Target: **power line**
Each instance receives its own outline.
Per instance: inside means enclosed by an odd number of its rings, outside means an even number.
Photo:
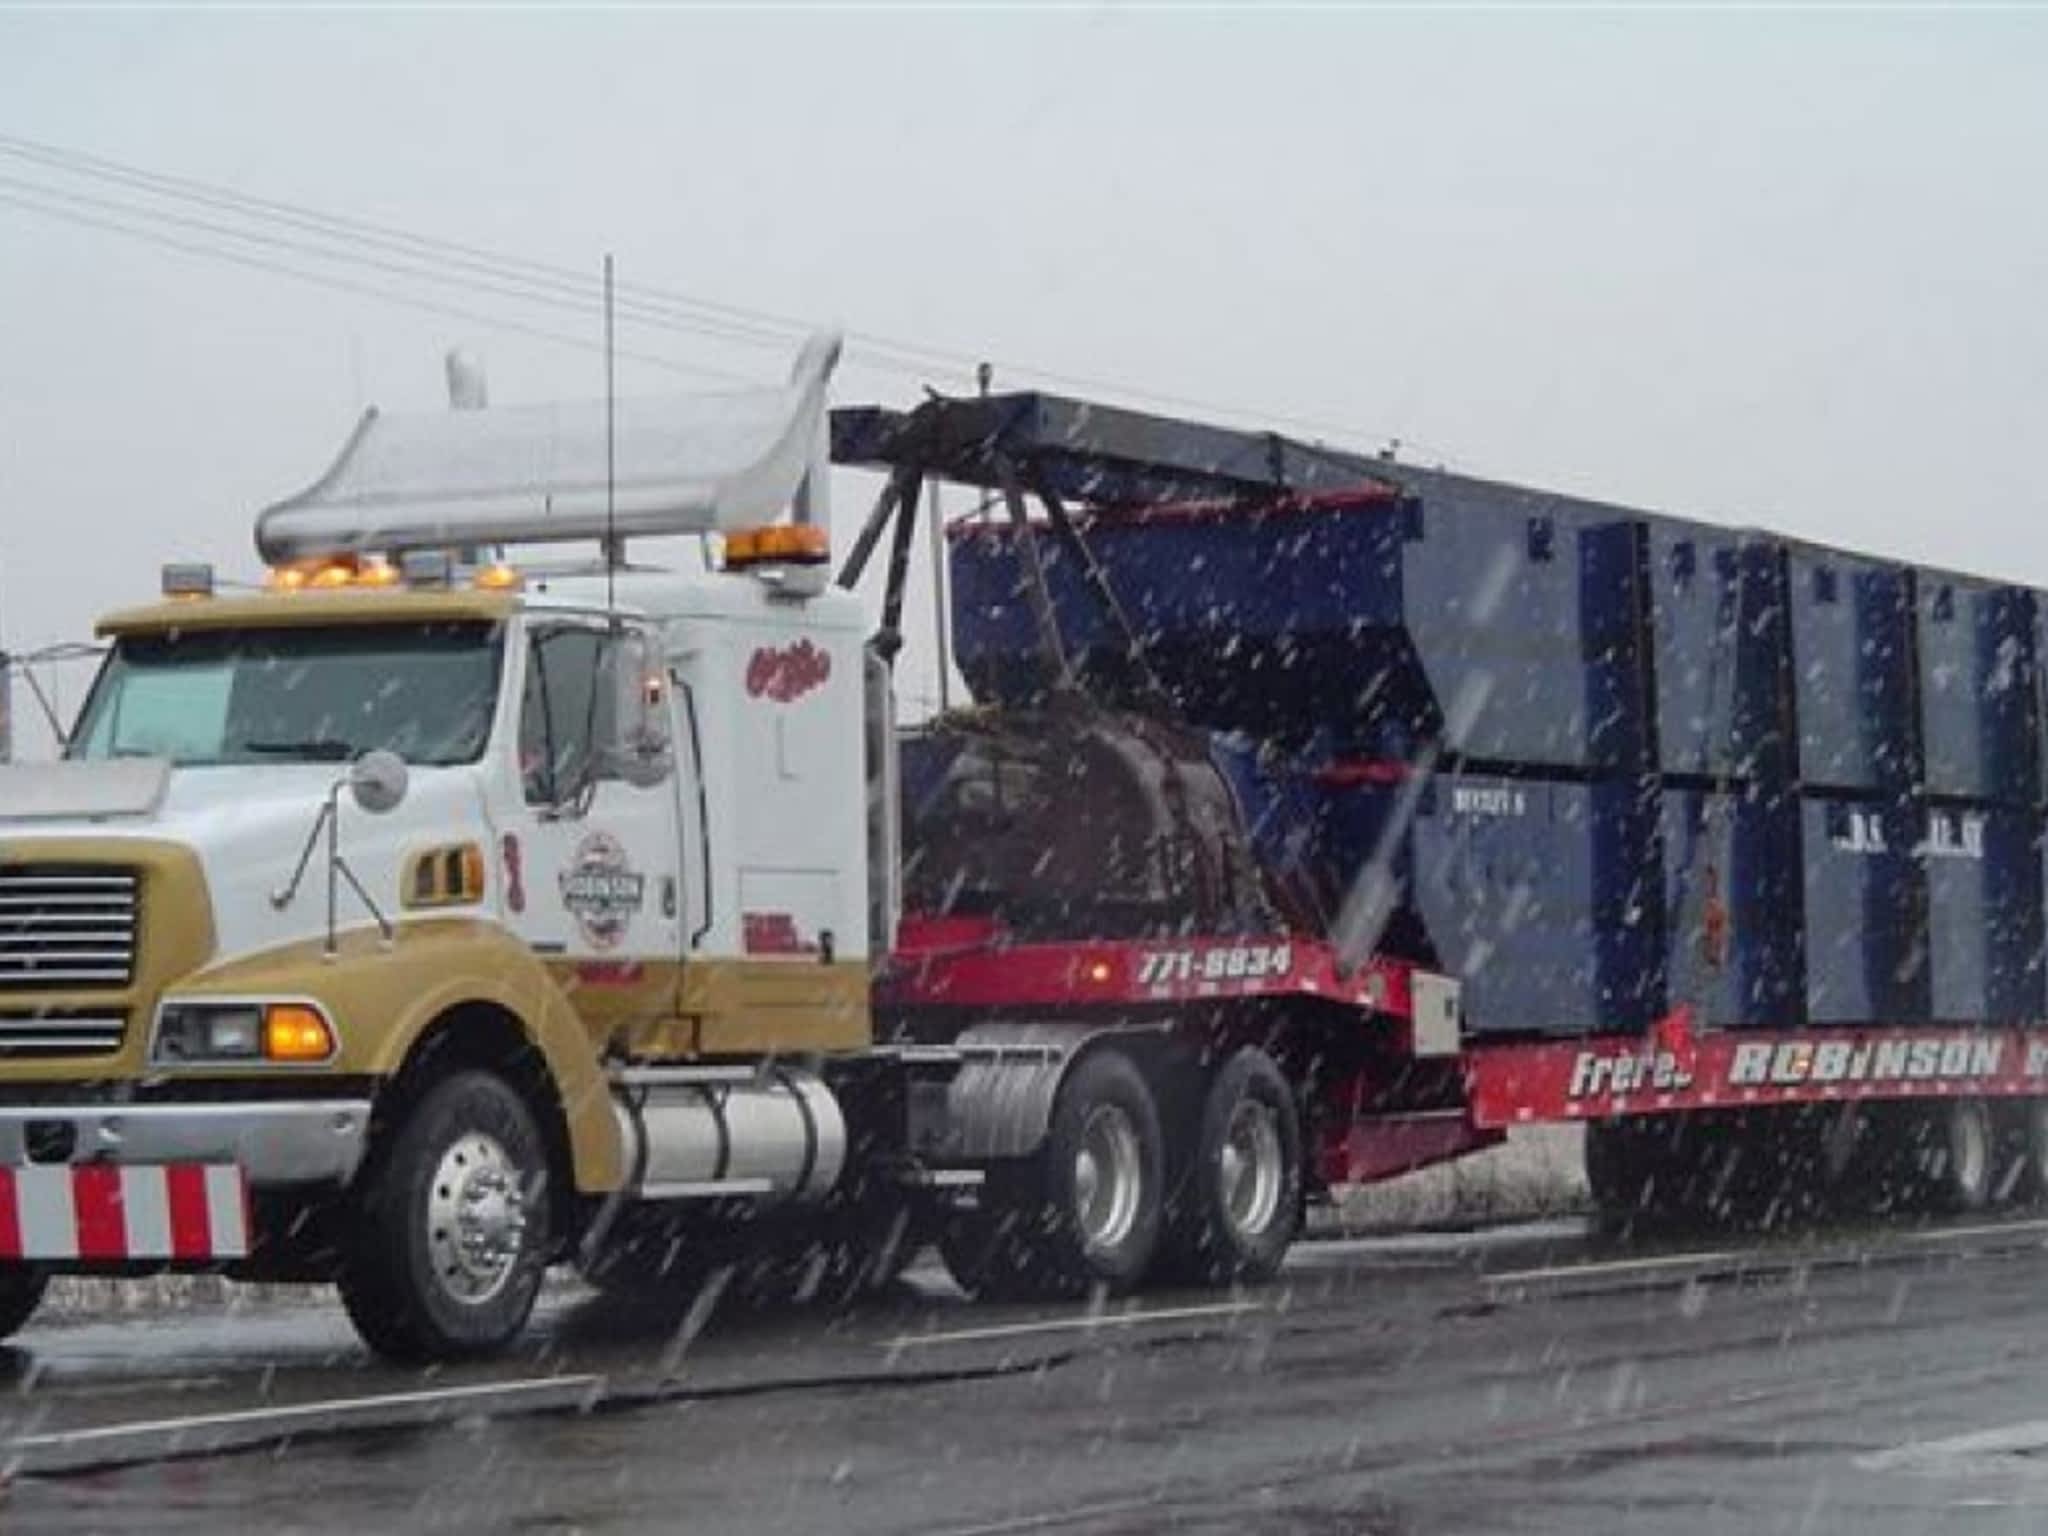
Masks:
[[[505,282],[430,266],[372,256],[311,241],[241,228],[214,220],[197,218],[117,198],[108,198],[0,174],[0,193],[14,192],[19,206],[56,215],[56,211],[21,199],[53,200],[135,221],[290,253],[323,262],[366,268],[405,279],[477,291],[599,319],[605,313],[601,294],[593,294],[579,284],[516,276]],[[718,327],[671,319],[662,310],[636,302],[617,306],[630,317],[656,329],[707,335],[716,339],[761,342],[756,338]],[[730,382],[749,383],[750,376],[702,366],[689,370]],[[779,349],[788,347],[796,338],[777,336],[766,341]],[[217,245],[179,247],[200,254],[218,250]],[[117,232],[141,233],[128,225],[108,225]],[[647,354],[638,354],[645,361],[660,361]],[[295,269],[293,275],[310,276]]]
[[[324,239],[436,259],[444,266],[572,294],[596,305],[597,297],[586,275],[574,270],[265,198],[1,134],[0,152],[66,174],[78,175],[209,208],[314,233]],[[817,328],[813,322],[680,295],[641,284],[620,284],[621,310],[725,340],[782,350]],[[851,337],[881,361],[866,365],[923,378],[936,366],[968,374],[974,365],[972,360],[861,332]]]
[[[65,172],[112,181],[148,192],[250,217],[258,217],[350,242],[432,256],[445,264],[543,283],[589,295],[595,290],[587,274],[571,268],[495,252],[469,245],[278,200],[248,195],[229,188],[133,166],[0,133],[0,152]],[[753,327],[753,340],[778,347],[817,328],[812,322],[669,293],[638,283],[621,283],[618,295],[629,303],[636,297],[693,314],[698,319]]]
[[[0,133],[0,153],[69,175],[116,183],[153,196],[198,204],[242,218],[280,224],[334,242],[435,259],[444,266],[557,294],[555,299],[516,294],[522,301],[563,305],[566,295],[596,303],[589,278],[567,267],[505,255],[479,247],[165,173],[15,135]],[[643,283],[619,284],[619,308],[642,322],[690,331],[736,344],[782,349],[817,327],[803,318],[706,299]],[[1389,435],[1324,418],[1252,410],[1199,397],[1138,388],[1120,381],[994,359],[1005,376],[1272,427],[1365,440],[1387,440]],[[932,371],[967,376],[985,359],[971,353],[851,328],[846,333],[857,366],[927,381]],[[338,262],[357,258],[330,252],[321,258]],[[1410,441],[1434,459],[1445,457]]]
[[[563,284],[553,292],[536,284],[530,288],[454,273],[443,267],[431,267],[348,252],[316,243],[177,214],[135,203],[52,187],[0,174],[0,190],[117,214],[126,218],[304,256],[320,261],[367,268],[412,280],[461,288],[568,311],[593,319],[603,316],[602,303]],[[670,325],[657,318],[647,322],[662,329],[695,329]],[[706,370],[715,375],[744,382],[741,376]]]
[[[12,206],[47,217],[140,240],[189,255],[228,262],[272,274],[503,331],[515,333],[584,351],[601,351],[601,343],[588,337],[552,330],[339,277],[200,242],[185,239],[68,208],[41,203],[11,192],[0,191],[0,205]],[[621,349],[617,355],[676,373],[709,377],[725,382],[752,382],[739,375],[644,352]]]

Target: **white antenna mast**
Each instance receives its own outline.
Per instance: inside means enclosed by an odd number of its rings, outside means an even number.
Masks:
[[[607,251],[603,265],[604,299],[604,346],[606,401],[605,429],[606,527],[604,546],[607,581],[607,608],[616,620],[616,574],[620,553],[616,530],[616,484],[615,461],[616,424],[613,256]]]

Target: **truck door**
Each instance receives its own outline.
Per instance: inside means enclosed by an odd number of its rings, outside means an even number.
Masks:
[[[642,632],[607,620],[548,617],[528,625],[517,744],[519,803],[503,821],[516,840],[520,901],[507,892],[512,921],[561,980],[594,1033],[609,1035],[625,1025],[652,1026],[674,1014],[682,944],[677,778],[670,753],[665,768],[626,775],[609,759],[619,708],[613,670],[640,647],[651,657],[659,652]]]

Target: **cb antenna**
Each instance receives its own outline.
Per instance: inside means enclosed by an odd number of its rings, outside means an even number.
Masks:
[[[607,585],[607,610],[616,622],[616,573],[620,554],[615,526],[615,380],[613,255],[607,251],[603,263],[604,315],[604,353],[606,400],[606,530],[604,544]]]

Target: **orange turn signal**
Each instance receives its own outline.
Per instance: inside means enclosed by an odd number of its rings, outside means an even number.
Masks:
[[[729,569],[770,562],[801,564],[824,564],[830,557],[829,533],[824,527],[813,524],[778,524],[732,531],[725,537],[725,563]]]
[[[317,1009],[305,1004],[281,1003],[267,1005],[264,1014],[264,1055],[271,1060],[289,1062],[323,1061],[334,1054],[335,1042],[332,1031],[325,1018]]]

